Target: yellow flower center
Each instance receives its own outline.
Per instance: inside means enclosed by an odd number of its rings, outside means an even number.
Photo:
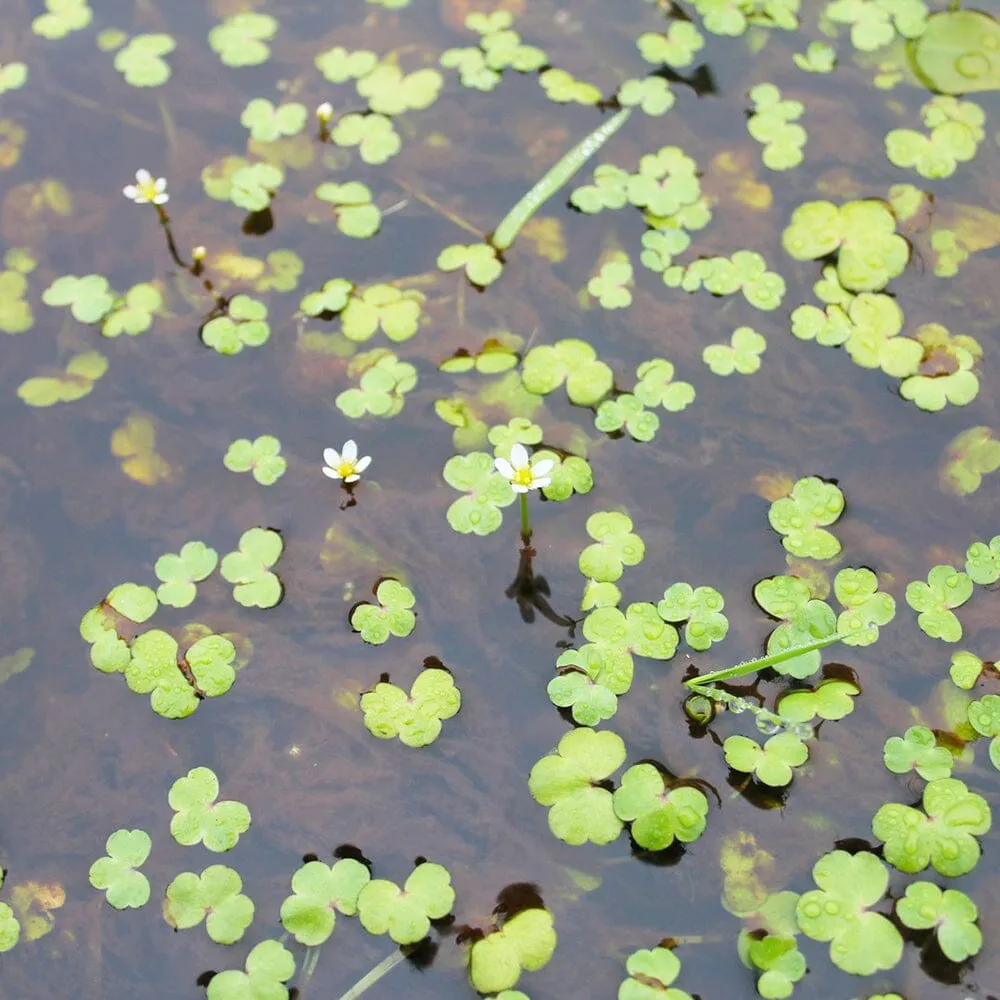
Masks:
[[[155,178],[145,183],[137,183],[137,187],[140,194],[151,203],[160,193],[157,189]]]
[[[352,475],[357,474],[356,463],[351,460],[342,460],[337,468],[341,478],[345,479]]]
[[[522,486],[530,488],[534,481],[534,476],[530,466],[525,466],[515,469],[514,476],[512,482],[516,485]]]

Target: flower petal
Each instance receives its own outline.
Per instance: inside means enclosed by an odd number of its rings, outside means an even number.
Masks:
[[[551,477],[544,477],[540,478],[536,478],[533,482],[532,487],[538,489],[543,489],[551,484]]]
[[[169,197],[166,193],[162,193],[156,195],[153,199],[153,203],[159,205],[167,203],[169,201]]]
[[[341,478],[340,473],[336,468],[332,468],[324,466],[322,469],[323,474],[324,474],[330,478],[336,480]]]
[[[555,464],[554,460],[550,459],[540,459],[532,465],[532,472],[534,477],[544,476],[554,468]]]
[[[154,186],[157,193],[162,193],[166,191],[167,181],[165,177],[159,177],[155,182]]]
[[[529,491],[529,487],[522,484],[512,482],[511,485],[512,488],[515,493],[526,493]]]
[[[137,186],[129,184],[122,189],[125,197],[133,201],[137,196],[139,192]]]
[[[515,471],[510,462],[506,459],[502,457],[496,457],[494,461],[495,469],[508,480],[513,480],[515,475]]]
[[[341,454],[341,460],[353,462],[357,457],[358,452],[356,442],[353,440],[349,440],[345,442]]]
[[[526,448],[519,442],[512,446],[510,454],[510,464],[515,468],[521,468],[529,464],[529,457]]]
[[[360,473],[367,469],[371,462],[371,456],[365,456],[355,462],[355,470]]]
[[[358,474],[352,474],[345,477],[344,482],[350,484],[359,481],[360,477]]]
[[[329,465],[333,467],[339,466],[341,461],[341,457],[337,450],[330,448],[326,448],[323,452],[323,460]]]
[[[136,171],[136,179],[139,185],[148,185],[152,180],[152,176],[148,170],[144,169],[140,169]]]

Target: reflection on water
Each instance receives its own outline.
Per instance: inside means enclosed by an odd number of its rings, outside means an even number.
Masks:
[[[339,844],[355,844],[381,876],[402,883],[418,855],[448,866],[457,892],[456,924],[368,995],[470,996],[453,932],[487,928],[496,905],[511,916],[536,892],[555,913],[560,945],[552,962],[520,984],[535,998],[614,996],[628,952],[671,938],[684,943],[682,987],[705,998],[754,994],[734,946],[740,923],[720,907],[722,846],[752,836],[769,851],[768,887],[805,889],[814,859],[844,842],[871,846],[870,816],[883,801],[916,801],[920,789],[880,768],[882,742],[915,719],[948,729],[938,689],[950,652],[917,631],[901,593],[937,562],[960,564],[969,541],[997,533],[993,484],[960,499],[937,487],[946,446],[965,428],[999,424],[988,376],[974,404],[929,415],[898,398],[896,381],[788,334],[788,308],[758,313],[740,300],[672,290],[638,266],[631,309],[607,312],[579,295],[604,252],[637,247],[644,226],[637,212],[583,216],[558,196],[542,212],[560,225],[516,245],[502,280],[481,293],[433,265],[440,248],[488,232],[537,177],[597,121],[594,109],[549,103],[532,74],[508,73],[492,94],[448,84],[437,104],[398,120],[404,151],[383,167],[306,136],[282,146],[286,180],[269,211],[247,214],[203,194],[201,169],[248,148],[239,113],[253,96],[352,105],[353,91],[326,86],[311,61],[333,45],[397,53],[411,70],[469,39],[454,29],[461,2],[418,3],[395,14],[357,1],[336,7],[264,4],[282,23],[268,64],[226,69],[203,41],[231,5],[101,4],[90,29],[47,43],[27,30],[35,6],[16,1],[0,14],[0,59],[29,64],[29,85],[0,96],[0,113],[26,131],[16,162],[1,161],[3,248],[28,247],[40,263],[27,277],[35,327],[0,344],[0,657],[33,647],[34,661],[0,687],[0,859],[11,887],[32,880],[65,891],[40,895],[31,912],[53,929],[1,957],[0,997],[196,996],[199,973],[240,966],[253,942],[279,934],[278,909],[305,854],[329,861]],[[640,155],[674,142],[697,160],[716,220],[694,240],[701,256],[755,248],[788,280],[787,307],[810,300],[820,266],[788,259],[779,238],[793,208],[806,199],[882,196],[905,176],[882,157],[882,136],[927,97],[917,87],[877,94],[847,54],[834,78],[800,73],[789,59],[806,41],[777,32],[742,42],[711,35],[694,68],[675,74],[677,105],[664,119],[634,116],[600,157],[631,169]],[[623,836],[607,847],[570,847],[553,838],[525,783],[531,767],[568,728],[545,694],[559,652],[581,644],[578,559],[589,513],[625,509],[646,542],[646,559],[620,580],[625,602],[654,601],[676,580],[709,584],[724,593],[731,632],[719,650],[637,662],[635,682],[610,725],[627,740],[630,763],[648,759],[713,791],[706,835],[686,848],[649,856]],[[717,746],[739,719],[693,731],[683,711],[682,677],[757,655],[772,624],[752,601],[752,584],[787,567],[767,520],[768,483],[810,475],[836,480],[849,504],[837,528],[848,565],[871,565],[898,599],[899,615],[874,648],[839,648],[831,657],[857,673],[863,691],[849,720],[822,725],[808,768],[784,794],[733,777]],[[550,447],[587,452],[597,481],[590,495],[532,504],[532,548],[519,547],[514,505],[501,532],[480,538],[453,533],[444,515],[455,494],[440,478],[454,447],[433,403],[457,392],[474,399],[484,376],[442,374],[436,366],[461,348],[473,353],[500,329],[534,344],[581,336],[593,344],[624,390],[637,363],[665,354],[698,390],[692,407],[664,417],[653,444],[593,432],[590,415],[555,392],[534,415]],[[239,608],[218,575],[203,583],[191,609],[160,608],[155,626],[172,630],[195,620],[249,638],[253,655],[231,691],[180,723],[159,717],[119,679],[93,671],[77,629],[82,614],[120,581],[152,582],[155,559],[198,537],[225,554],[251,524],[281,529],[284,601],[272,611]],[[254,823],[231,857],[257,910],[246,940],[230,949],[212,943],[201,929],[169,934],[158,907],[168,881],[221,859],[171,840],[166,790],[196,764],[216,770],[225,796],[249,804]],[[356,381],[334,323],[297,315],[299,298],[337,275],[362,284],[391,280],[424,293],[426,322],[414,340],[390,346],[420,374],[397,419],[348,421],[332,400]],[[625,75],[646,73],[633,39],[663,23],[657,5],[528,5],[516,27],[560,65],[611,93]],[[463,693],[462,709],[432,746],[418,751],[367,734],[356,702],[385,673],[406,689],[427,657],[447,663]],[[912,324],[940,321],[981,341],[991,366],[995,255],[986,250],[945,281],[918,254],[892,288]],[[959,971],[909,947],[896,970],[862,987],[830,966],[825,945],[800,941],[813,973],[795,989],[803,1000],[894,989],[914,998],[958,997],[1000,974],[989,956]],[[39,299],[57,275],[105,274],[115,290],[156,280],[168,303],[148,334],[109,341]],[[745,130],[746,90],[767,79],[806,104],[806,166],[784,175],[767,172]],[[115,913],[87,883],[87,870],[117,827],[150,831],[152,902],[139,912]],[[93,37],[117,25],[176,36],[170,84],[152,91],[127,87]],[[216,302],[256,283],[272,328],[267,345],[225,358],[204,347],[197,334]],[[403,578],[418,597],[412,637],[370,648],[350,630],[348,610],[386,575]],[[336,998],[393,950],[343,917],[319,957],[309,993]],[[51,364],[96,348],[111,366],[86,399],[41,410],[23,405],[16,387]],[[310,193],[328,178],[364,181],[387,216],[373,240],[345,238]],[[118,192],[141,165],[169,177],[171,227],[182,262],[203,243],[213,292],[171,260],[154,212],[128,204]],[[749,322],[768,339],[761,370],[749,378],[711,376],[701,351]],[[278,435],[288,470],[271,488],[225,470],[221,458],[235,438]],[[947,182],[927,182],[943,212],[997,201],[989,154]],[[348,502],[320,472],[322,450],[354,436],[375,462]],[[987,656],[998,634],[986,595],[961,610],[965,647]],[[996,923],[991,853],[963,887],[978,898],[987,942]],[[156,430],[154,445],[115,457],[108,440],[137,412]],[[275,249],[292,249],[305,264],[291,295],[265,261]],[[979,759],[965,779],[989,796],[997,783]],[[73,206],[64,213],[43,180],[63,183]],[[483,410],[488,424],[507,421],[502,400]],[[752,689],[770,697],[780,688],[769,679]],[[997,103],[987,92],[976,97],[991,117]]]

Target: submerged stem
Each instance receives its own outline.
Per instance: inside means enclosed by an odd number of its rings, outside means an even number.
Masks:
[[[389,955],[373,968],[341,996],[338,1000],[355,1000],[359,997],[398,964],[409,956],[409,949],[399,948]]]
[[[528,493],[520,493],[521,538],[526,543],[530,540],[532,533],[528,508]]]

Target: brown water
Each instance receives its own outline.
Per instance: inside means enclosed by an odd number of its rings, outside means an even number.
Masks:
[[[950,650],[919,632],[901,594],[935,562],[961,563],[969,542],[998,533],[995,483],[961,499],[938,487],[947,442],[971,425],[1000,426],[995,373],[996,251],[981,252],[945,281],[917,256],[892,287],[912,327],[936,320],[983,343],[982,392],[971,406],[928,415],[898,397],[893,380],[788,334],[788,309],[810,298],[820,266],[788,260],[779,237],[794,206],[813,197],[884,196],[889,184],[916,179],[887,164],[880,145],[899,101],[912,119],[927,93],[911,87],[875,93],[841,42],[842,64],[833,78],[804,75],[789,60],[807,39],[774,32],[761,56],[711,34],[701,55],[715,86],[701,96],[681,84],[675,109],[661,120],[635,114],[602,157],[631,168],[640,154],[674,142],[698,160],[716,218],[693,242],[699,255],[755,248],[789,281],[784,308],[761,314],[741,301],[670,290],[637,263],[635,301],[628,311],[581,310],[577,297],[604,248],[636,247],[645,225],[635,211],[582,217],[557,197],[543,211],[560,222],[570,254],[553,265],[519,241],[501,280],[481,295],[433,266],[440,247],[471,239],[417,192],[486,232],[550,164],[600,120],[593,109],[548,103],[533,76],[510,73],[491,95],[461,89],[450,72],[441,99],[400,123],[404,151],[382,168],[354,162],[347,176],[369,183],[383,209],[407,199],[372,241],[355,241],[307,220],[323,166],[289,172],[265,237],[241,235],[242,211],[203,196],[199,173],[211,159],[245,150],[239,111],[282,79],[310,107],[332,92],[311,66],[314,54],[333,45],[405,51],[414,68],[467,39],[447,24],[462,5],[419,0],[396,16],[361,3],[261,5],[282,20],[270,63],[249,69],[223,68],[203,39],[230,4],[102,3],[91,29],[52,43],[27,30],[40,5],[7,0],[0,16],[0,60],[30,64],[27,88],[0,96],[0,113],[28,131],[18,163],[0,173],[4,247],[29,246],[41,263],[30,279],[35,328],[0,344],[0,656],[34,646],[34,663],[0,688],[0,860],[11,887],[33,879],[65,891],[51,932],[0,957],[0,997],[196,997],[202,971],[240,966],[253,943],[281,933],[277,912],[301,856],[355,843],[387,878],[403,881],[416,855],[443,863],[454,875],[457,923],[484,921],[504,885],[531,881],[555,915],[560,944],[551,963],[519,984],[535,1000],[615,996],[626,954],[669,937],[684,938],[680,987],[705,999],[754,996],[753,980],[734,952],[740,923],[721,908],[720,844],[748,832],[776,858],[769,885],[805,890],[813,861],[841,840],[870,837],[870,817],[883,801],[917,801],[922,783],[889,775],[880,765],[882,741],[913,723],[945,724],[935,688],[946,675]],[[577,616],[585,518],[595,510],[626,509],[646,541],[647,559],[621,580],[625,601],[654,600],[676,579],[715,586],[725,595],[731,631],[719,650],[662,663],[638,659],[634,687],[607,726],[626,738],[630,764],[650,757],[716,788],[706,834],[666,866],[632,854],[626,835],[608,847],[570,847],[554,839],[525,782],[530,768],[568,729],[544,693],[556,655],[572,636],[540,614],[529,624],[505,591],[517,571],[516,507],[500,532],[482,539],[454,534],[443,515],[456,494],[440,480],[452,443],[432,404],[477,378],[440,375],[435,366],[459,347],[475,350],[498,327],[545,344],[567,336],[590,340],[626,387],[637,362],[666,355],[699,394],[685,413],[666,416],[653,444],[606,439],[557,391],[537,414],[548,444],[565,445],[574,426],[589,430],[596,489],[565,504],[534,504],[535,571],[546,578],[555,611]],[[849,505],[837,528],[847,566],[869,565],[890,580],[900,610],[876,646],[829,655],[857,672],[863,691],[850,718],[825,726],[782,805],[736,791],[714,740],[689,735],[679,682],[690,662],[707,671],[756,654],[771,627],[750,595],[755,581],[785,570],[784,551],[768,526],[762,479],[809,475],[837,480]],[[179,723],[160,718],[120,680],[90,668],[79,617],[121,580],[155,584],[152,562],[196,537],[226,553],[252,524],[282,530],[284,603],[269,612],[238,608],[215,576],[189,610],[160,609],[154,624],[166,629],[194,619],[250,637],[254,656],[230,692]],[[347,421],[332,401],[349,383],[345,362],[301,351],[295,312],[300,296],[335,275],[367,283],[420,276],[430,322],[397,352],[421,373],[399,419]],[[265,348],[222,358],[200,344],[197,329],[211,304],[169,258],[153,211],[128,204],[119,191],[141,165],[169,177],[173,228],[183,252],[194,243],[260,257],[282,246],[307,262],[296,293],[267,293],[273,334]],[[908,998],[984,997],[1000,980],[994,941],[1000,914],[995,834],[977,871],[956,883],[979,902],[985,952],[959,969],[924,965],[913,944],[896,970],[862,983],[832,969],[825,945],[799,940],[812,968],[794,996],[814,1000],[896,990]],[[649,4],[538,0],[515,26],[562,67],[612,93],[623,77],[644,72],[632,40],[661,22]],[[386,672],[406,687],[429,655],[453,670],[464,704],[433,746],[418,751],[370,737],[352,700]],[[142,337],[108,341],[38,299],[54,276],[100,272],[119,290],[144,279],[164,282],[171,312]],[[162,922],[158,900],[174,875],[220,861],[238,868],[258,913],[243,942],[227,949],[198,929],[175,934]],[[168,787],[196,764],[216,770],[225,796],[248,803],[254,823],[231,856],[178,846],[169,835]],[[807,104],[806,165],[781,176],[765,171],[744,126],[745,90],[766,78]],[[114,912],[86,878],[109,833],[122,826],[150,831],[152,902],[138,912]],[[129,88],[94,44],[94,31],[111,26],[176,35],[169,85],[147,93]],[[403,574],[417,595],[418,625],[411,638],[369,648],[350,630],[348,609],[387,573]],[[87,348],[107,354],[111,368],[86,399],[45,409],[26,408],[15,388],[42,368]],[[342,917],[308,989],[311,997],[336,998],[392,949]],[[458,950],[446,937],[430,969],[398,968],[368,996],[469,997]],[[136,410],[151,416],[169,473],[153,486],[130,479],[108,446],[111,432]],[[220,459],[233,438],[279,435],[289,472],[270,489],[225,470]],[[746,322],[769,338],[761,370],[750,378],[712,376],[700,352]],[[949,182],[922,182],[939,202],[998,207],[996,148],[993,140]],[[354,436],[375,460],[350,509],[320,472],[322,449]],[[961,612],[963,647],[988,658],[999,637],[995,593],[980,590]],[[62,181],[73,194],[73,214],[28,217],[29,187],[45,177]],[[997,776],[980,753],[975,768],[955,774],[996,802]],[[748,175],[772,186],[772,205],[759,211],[735,197]],[[725,717],[712,727],[720,738],[747,727]],[[976,97],[992,119],[998,102],[989,94]]]

